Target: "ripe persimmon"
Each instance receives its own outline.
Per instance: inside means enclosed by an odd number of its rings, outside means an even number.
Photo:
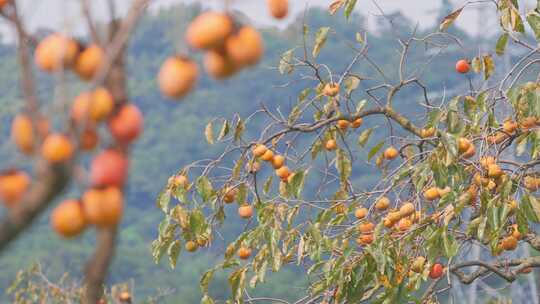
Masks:
[[[236,188],[227,188],[224,190],[223,201],[228,204],[233,202],[236,200],[236,196],[238,192],[238,189]]]
[[[265,154],[268,149],[264,144],[258,144],[253,147],[252,152],[255,157],[260,157],[264,154]]]
[[[421,137],[423,138],[427,138],[431,137],[435,135],[435,131],[436,131],[434,127],[429,127],[431,128],[425,128],[421,130]]]
[[[509,134],[513,134],[518,128],[518,123],[512,120],[505,120],[502,127],[505,132]]]
[[[403,219],[399,220],[398,225],[399,230],[403,232],[409,230],[412,225],[412,221],[410,219],[406,218],[401,218]]]
[[[11,0],[0,0],[0,10],[4,8],[9,2]]]
[[[233,75],[237,72],[239,68],[231,58],[227,54],[222,51],[216,50],[211,50],[206,53],[203,62],[203,64],[208,74],[214,78],[220,80],[227,78]]]
[[[131,300],[131,296],[129,292],[127,291],[122,291],[119,296],[119,300],[122,302],[130,302]]]
[[[470,70],[470,66],[467,60],[463,59],[456,61],[456,65],[455,68],[458,73],[468,73]]]
[[[495,164],[496,162],[496,161],[495,157],[491,156],[482,156],[484,157],[480,158],[480,164],[483,168],[488,169],[489,165],[491,164]]]
[[[504,250],[511,251],[517,248],[518,243],[518,239],[517,239],[513,236],[509,236],[502,239],[501,245]]]
[[[282,155],[275,155],[272,160],[272,164],[273,168],[277,170],[283,166],[284,166],[285,162],[285,157]]]
[[[323,95],[331,97],[334,97],[338,95],[339,94],[340,86],[338,83],[328,82],[330,83],[326,83],[323,89]]]
[[[349,128],[350,124],[349,120],[341,119],[337,121],[337,126],[340,130],[345,131]]]
[[[71,238],[76,236],[80,234],[86,227],[86,223],[84,214],[82,206],[80,202],[76,200],[66,200],[59,204],[53,211],[51,215],[51,224],[56,233],[65,238]]]
[[[399,154],[398,150],[394,147],[392,146],[388,148],[383,152],[383,154],[384,158],[388,160],[392,160],[396,158]]]
[[[237,66],[249,66],[258,63],[262,57],[264,52],[264,45],[263,40],[259,32],[254,28],[250,26],[243,26],[234,34],[227,38],[225,45],[225,50],[229,57],[235,64]]]
[[[87,128],[81,133],[79,143],[82,150],[87,151],[93,150],[97,145],[99,141],[99,137],[96,129],[91,127]]]
[[[363,207],[362,207],[355,209],[355,217],[358,219],[362,219],[366,217],[368,213],[368,209]]]
[[[188,58],[178,56],[168,57],[162,65],[158,74],[158,84],[162,94],[170,98],[181,98],[188,94],[193,88],[197,82],[199,72],[197,64],[192,60]]]
[[[355,129],[360,127],[362,125],[363,121],[363,119],[362,118],[358,118],[354,120],[351,123],[351,127]]]
[[[433,264],[430,270],[429,277],[432,279],[437,279],[441,277],[444,271],[444,269],[443,265],[439,263],[434,263],[436,264]]]
[[[369,222],[364,222],[359,224],[358,226],[358,230],[362,233],[367,234],[365,233],[370,233],[374,230],[375,226],[373,223],[368,221]]]
[[[282,166],[282,167],[276,170],[276,175],[282,179],[282,180],[287,181],[287,180],[291,173],[290,172],[289,168],[286,166]]]
[[[49,121],[43,118],[38,118],[36,125],[34,127],[30,117],[26,114],[18,114],[14,119],[12,123],[11,130],[11,137],[17,146],[23,153],[28,155],[33,153],[36,147],[37,135],[44,136],[48,133],[49,129]]]
[[[287,16],[288,12],[288,0],[267,0],[267,5],[270,13],[273,17],[277,19],[281,19]]]
[[[143,130],[143,116],[139,109],[135,105],[131,104],[124,104],[120,109],[110,120],[108,125],[112,136],[120,143],[126,144],[130,143],[139,137]]]
[[[387,210],[390,205],[390,199],[387,197],[383,196],[377,200],[375,204],[375,208],[380,211]]]
[[[432,201],[437,199],[440,198],[440,193],[437,187],[432,187],[425,190],[425,192],[423,194],[424,198],[429,201]]]
[[[48,36],[39,43],[35,51],[35,64],[43,70],[47,72],[52,72],[57,71],[64,67],[69,67],[74,63],[79,51],[79,47],[77,42],[71,38],[59,33],[55,33]]]
[[[328,151],[333,151],[337,149],[337,144],[335,139],[330,139],[326,141],[325,145],[325,149]]]
[[[237,253],[239,258],[243,260],[244,260],[248,259],[251,255],[251,249],[242,246],[242,247],[239,248]]]
[[[8,208],[12,208],[20,201],[22,197],[26,192],[30,185],[30,178],[27,174],[22,171],[18,170],[8,170],[1,173],[0,176],[0,198],[4,204]]]
[[[532,176],[525,176],[523,180],[524,187],[530,191],[534,192],[538,190],[540,187],[540,178],[539,178]]]
[[[364,235],[360,235],[357,239],[357,243],[360,245],[367,245],[371,244],[374,240],[374,235],[372,234],[362,234]]]
[[[458,150],[460,153],[464,153],[470,148],[471,144],[471,143],[467,138],[461,137],[458,140]]]
[[[247,205],[243,205],[238,208],[238,213],[240,217],[245,218],[251,218],[253,215],[253,207],[249,205],[245,204]]]
[[[112,113],[114,106],[114,99],[111,93],[106,88],[100,87],[91,92],[83,92],[74,99],[71,110],[71,118],[78,123],[83,123],[84,121],[97,122],[103,121],[105,119]]]
[[[86,221],[99,227],[115,227],[121,220],[123,212],[123,195],[119,188],[115,187],[108,187],[101,189],[91,189],[85,192],[82,198],[83,209]]]
[[[472,157],[476,154],[476,150],[475,146],[471,144],[467,150],[462,154],[462,157],[467,159]]]
[[[186,188],[189,184],[189,181],[187,176],[183,175],[176,175],[178,176],[174,176],[172,180],[172,185],[176,187],[182,188]]]
[[[114,186],[121,187],[125,182],[128,172],[128,159],[124,154],[115,150],[110,149],[102,152],[93,159],[90,168],[90,176],[91,184],[95,186]]]
[[[520,122],[520,126],[522,130],[526,131],[530,129],[535,127],[537,123],[537,119],[533,116],[523,118]]]
[[[44,141],[41,150],[42,155],[44,159],[51,163],[57,163],[64,162],[72,158],[74,152],[74,148],[73,144],[70,139],[66,136],[58,133],[54,133],[47,136]]]
[[[386,218],[392,222],[393,224],[399,221],[403,216],[400,212],[401,211],[392,211],[387,214]]]
[[[400,207],[399,212],[402,217],[406,217],[411,215],[415,213],[415,207],[413,203],[410,202],[406,202]]]
[[[503,175],[504,173],[500,167],[496,164],[490,164],[488,167],[488,176],[492,178],[497,178]]]
[[[264,161],[271,162],[273,160],[274,154],[272,150],[268,149],[267,150],[260,158],[260,159]]]
[[[194,241],[191,240],[186,242],[185,247],[186,251],[190,252],[194,252],[197,251],[199,246],[198,245],[195,241]]]
[[[74,70],[78,76],[82,79],[87,81],[93,79],[103,64],[105,55],[103,50],[99,45],[92,44],[80,52],[75,61]]]
[[[224,13],[208,11],[201,14],[194,19],[188,27],[186,31],[185,38],[189,46],[194,48],[208,50],[217,48],[223,45],[227,37],[232,33],[233,27],[233,23],[230,17]]]

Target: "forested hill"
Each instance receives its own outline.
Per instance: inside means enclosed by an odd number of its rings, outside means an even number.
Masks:
[[[282,31],[272,28],[263,29],[266,46],[266,58],[257,68],[243,72],[232,79],[217,83],[204,75],[193,94],[179,102],[166,101],[158,92],[155,79],[158,68],[165,57],[184,48],[181,37],[186,23],[200,9],[196,6],[179,5],[147,16],[141,22],[130,46],[129,69],[131,98],[145,113],[145,128],[143,137],[135,146],[127,199],[129,205],[122,227],[118,252],[109,281],[116,282],[134,278],[136,295],[148,294],[159,288],[172,287],[178,291],[171,299],[171,303],[200,303],[198,280],[201,273],[219,260],[218,247],[202,250],[195,254],[182,254],[176,270],[170,271],[166,262],[157,266],[153,263],[149,248],[162,215],[155,205],[155,198],[169,177],[184,165],[192,161],[214,155],[220,147],[209,146],[204,139],[204,127],[212,117],[231,117],[235,113],[245,116],[258,108],[262,102],[272,108],[278,107],[285,113],[289,111],[298,94],[306,85],[315,86],[313,82],[292,82],[286,86],[281,86],[299,75],[281,76],[276,69],[281,53],[293,47],[301,47],[302,27],[300,20]],[[92,251],[92,233],[88,232],[82,240],[62,241],[48,228],[48,218],[44,217],[7,252],[0,257],[0,290],[4,290],[19,269],[26,267],[34,261],[40,261],[51,276],[57,276],[68,269],[75,277]],[[357,33],[365,30],[362,17],[355,16],[347,23],[343,17],[330,17],[326,11],[313,9],[306,15],[311,37],[320,26],[330,26],[334,29],[318,60],[329,66],[336,73],[340,73],[354,56],[349,45]],[[20,107],[16,76],[17,65],[13,46],[3,45],[0,49],[0,70],[2,141],[0,156],[10,165],[24,166],[28,161],[15,153],[11,145],[7,145],[11,120]],[[475,55],[477,42],[460,32],[453,32],[462,39],[466,49],[453,47],[431,61],[423,73],[422,79],[432,92],[438,92],[464,84],[464,77],[453,73],[453,65],[457,58]],[[398,15],[392,15],[399,27],[397,33],[391,30],[383,19],[373,34],[368,35],[370,59],[378,64],[391,80],[396,78],[395,68],[398,63],[396,35],[405,37],[411,33],[415,24]],[[49,114],[67,106],[65,100],[70,100],[84,87],[70,78],[67,87],[55,87],[50,78],[40,74],[40,93]],[[273,276],[254,293],[293,299],[298,293],[295,288],[302,289],[304,280],[291,269],[279,274],[279,280]],[[395,106],[408,116],[418,117],[424,113],[409,113],[407,105],[420,102],[423,98],[420,91],[411,89],[402,91],[395,99]],[[412,48],[407,67],[411,69],[422,68],[426,61],[426,48]],[[355,181],[361,185],[368,185],[373,180],[372,167],[359,160],[357,165],[366,167],[364,175],[355,176]],[[355,73],[369,77],[376,76],[371,66],[359,66]],[[214,286],[217,298],[228,293],[224,280],[222,286]],[[225,228],[225,233],[239,229],[233,217]],[[255,134],[265,126],[251,123],[247,134]],[[71,191],[75,196],[79,189],[75,185]],[[366,122],[373,125],[382,121]],[[375,132],[383,132],[381,127]]]

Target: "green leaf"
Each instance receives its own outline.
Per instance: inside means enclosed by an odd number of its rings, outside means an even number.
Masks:
[[[320,27],[316,34],[315,40],[315,44],[312,52],[312,56],[315,58],[317,57],[325,43],[326,43],[328,32],[329,34],[330,27]]]
[[[349,95],[356,89],[357,89],[360,83],[360,79],[358,77],[348,76],[344,81],[344,87],[345,85],[347,95]]]
[[[170,189],[165,188],[167,189],[162,190],[159,195],[156,202],[158,207],[159,208],[165,213],[169,212],[168,211],[168,207],[171,199],[171,196]]]
[[[204,202],[207,202],[213,194],[213,188],[211,183],[209,179],[205,176],[202,176],[197,179],[196,184],[197,191],[199,195]]]
[[[234,139],[236,141],[238,141],[241,137],[245,129],[244,122],[239,118],[238,117],[238,121],[235,128]]]
[[[384,139],[383,141],[380,142],[371,149],[368,154],[368,161],[372,159],[373,156],[377,154],[384,145],[385,143]]]
[[[206,125],[205,132],[205,136],[208,143],[212,145],[213,144],[214,144],[213,126],[213,122],[211,121]]]
[[[538,12],[532,11],[527,14],[526,19],[531,28],[535,34],[536,40],[539,41],[540,41],[540,15]]]
[[[289,115],[288,119],[288,123],[289,125],[293,125],[301,115],[301,109],[300,105],[295,105],[297,106],[294,106]]]
[[[362,100],[357,104],[356,109],[356,114],[358,115],[363,110],[367,103],[367,101],[368,100],[364,99]]]
[[[227,120],[226,119],[223,123],[222,127],[218,136],[218,141],[222,140],[225,136],[227,136],[230,130],[229,124]]]
[[[370,128],[365,130],[359,135],[358,141],[358,145],[362,147],[364,147],[367,142],[368,141],[370,136],[372,133],[373,130],[374,129]]]
[[[201,210],[197,209],[196,209],[191,212],[191,213],[189,221],[191,230],[191,232],[195,234],[195,235],[199,235],[203,233],[205,230],[207,225],[206,222],[204,215]]]
[[[508,41],[509,35],[508,33],[505,33],[501,35],[497,41],[496,46],[496,54],[499,55],[499,56],[504,54],[506,46]]]
[[[214,301],[213,300],[209,295],[205,294],[201,299],[201,300],[200,304],[214,304]]]
[[[345,7],[344,14],[347,19],[349,18],[357,2],[357,0],[347,0]]]
[[[495,68],[495,66],[492,58],[491,55],[487,55],[483,57],[484,77],[485,81],[486,80],[492,76]]]
[[[444,31],[448,29],[448,28],[456,19],[460,14],[462,11],[464,7],[462,7],[457,10],[451,13],[444,18],[441,22],[439,28],[440,31]]]
[[[269,175],[269,176],[263,185],[263,193],[267,195],[270,190],[270,188],[272,184],[273,179],[273,175]]]
[[[202,276],[200,280],[200,286],[202,293],[206,294],[208,291],[209,284],[213,277],[215,270],[216,269],[213,269],[206,271]]]
[[[287,192],[295,198],[299,198],[304,187],[305,171],[297,171],[299,172],[295,172],[294,176],[292,178],[291,182],[287,183]]]
[[[231,287],[233,296],[233,300],[237,303],[241,303],[245,281],[246,271],[247,273],[247,268],[242,268],[238,270],[237,270],[230,275],[229,279],[229,283]]]
[[[181,245],[179,240],[175,240],[175,241],[171,243],[169,247],[167,252],[169,257],[169,262],[171,269],[174,269],[176,266],[177,261],[179,254],[181,250]]]
[[[294,53],[294,48],[284,52],[281,56],[278,69],[281,75],[282,74],[291,74],[294,69],[294,67],[291,63]]]
[[[350,176],[352,171],[352,166],[351,161],[345,151],[341,149],[337,149],[336,164],[336,168],[338,171],[340,175],[340,179],[342,183],[346,182]]]

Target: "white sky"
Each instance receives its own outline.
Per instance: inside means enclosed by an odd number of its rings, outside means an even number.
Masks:
[[[81,16],[80,0],[18,0],[27,26],[32,30],[38,27],[52,27],[56,29],[62,29],[79,34],[84,30],[84,23]],[[362,14],[367,17],[370,24],[380,15],[379,11],[373,3],[375,1],[387,14],[400,9],[406,16],[415,21],[422,27],[429,26],[436,22],[435,18],[441,4],[441,0],[359,0],[357,4],[357,10]],[[456,25],[474,34],[483,33],[496,24],[484,24],[485,19],[497,22],[494,18],[479,17],[479,12],[486,13],[485,5],[483,10],[478,10],[473,7],[466,8]],[[264,0],[229,0],[234,6],[245,13],[258,23],[263,25],[277,23],[268,16]],[[208,6],[222,7],[224,0],[152,0],[151,10],[181,2],[201,2]],[[302,11],[306,6],[328,6],[333,0],[289,0],[292,8],[292,16]],[[105,6],[106,0],[93,0],[93,14],[98,17],[106,16]],[[125,13],[126,9],[133,0],[116,0],[119,13]],[[0,31],[9,37],[13,37],[10,29],[1,23]],[[456,8],[463,4],[464,0],[451,0]],[[279,21],[279,25],[285,25],[293,18],[289,18],[284,21]]]

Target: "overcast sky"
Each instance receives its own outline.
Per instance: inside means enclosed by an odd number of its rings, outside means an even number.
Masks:
[[[80,12],[80,0],[19,0],[26,24],[31,30],[40,27],[52,27],[79,34],[84,30]],[[424,26],[429,26],[436,22],[436,14],[441,5],[441,0],[360,0],[357,5],[357,10],[368,18],[368,22],[372,23],[380,14],[373,2],[377,1],[378,5],[388,14],[400,9],[406,16]],[[265,7],[265,0],[230,0],[234,7],[244,12],[259,24],[277,24],[269,17]],[[495,20],[491,18],[478,18],[479,10],[472,7],[464,11],[457,25],[473,34],[486,31],[492,25],[487,25],[478,20]],[[223,5],[223,0],[152,0],[151,10],[181,2],[201,2],[208,6],[219,7]],[[306,6],[328,6],[333,0],[289,0],[293,12],[291,16],[302,11]],[[91,0],[95,17],[106,17],[104,6],[107,0]],[[120,13],[124,13],[132,0],[116,0]],[[10,35],[10,30],[3,24],[0,30],[6,35]],[[464,0],[451,0],[456,8],[463,4]],[[287,25],[287,20],[278,22],[282,25]]]

